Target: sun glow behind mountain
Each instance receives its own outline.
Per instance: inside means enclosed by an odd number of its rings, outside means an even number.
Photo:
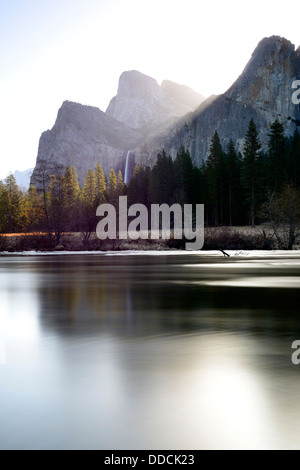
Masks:
[[[205,96],[224,92],[241,72],[254,48],[262,37],[276,34],[285,36],[298,46],[299,38],[297,17],[291,13],[298,8],[296,1],[291,1],[287,9],[277,9],[277,1],[252,2],[251,9],[244,11],[236,0],[225,2],[200,2],[196,0],[188,0],[183,4],[177,0],[127,1],[66,0],[43,2],[35,0],[9,2],[5,0],[0,7],[0,21],[2,48],[0,53],[1,73],[0,98],[1,102],[0,125],[2,130],[0,178],[5,177],[8,171],[21,170],[34,165],[40,133],[54,124],[58,108],[65,99],[100,107],[104,111],[117,90],[119,76],[123,71],[134,69],[154,77],[159,83],[166,79],[187,85]]]

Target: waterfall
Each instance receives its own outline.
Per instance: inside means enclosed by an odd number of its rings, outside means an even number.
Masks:
[[[125,168],[124,179],[124,183],[127,184],[129,183],[129,159],[131,150],[130,152],[130,149],[127,153],[126,160]]]

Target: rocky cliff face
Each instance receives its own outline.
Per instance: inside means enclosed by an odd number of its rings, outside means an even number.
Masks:
[[[188,111],[196,108],[203,98],[188,88],[171,82],[165,82],[163,87],[159,86],[155,80],[138,72],[132,71],[123,73],[120,78],[118,93],[116,97],[112,99],[105,113],[97,108],[76,103],[65,101],[59,111],[53,128],[43,133],[40,139],[36,165],[30,182],[38,188],[42,187],[45,176],[62,172],[69,165],[74,165],[77,170],[80,184],[83,184],[87,171],[94,168],[99,161],[107,176],[111,168],[124,170],[127,151],[138,147],[156,133],[158,128],[163,129],[169,123]]]
[[[188,112],[197,108],[205,98],[187,87],[168,81],[164,81],[161,86],[152,78],[137,71],[129,71],[124,73],[120,76],[117,96],[112,99],[107,109],[106,114],[134,128],[144,128],[156,126],[170,119],[180,117]]]
[[[286,134],[291,136],[296,128],[300,123],[300,107],[293,104],[291,98],[293,81],[300,78],[300,50],[295,51],[294,47],[287,39],[275,36],[261,40],[241,75],[231,87],[222,95],[210,98],[200,105],[196,111],[179,120],[168,128],[163,134],[157,135],[135,151],[137,160],[151,164],[155,160],[157,153],[163,149],[174,156],[181,144],[190,151],[193,161],[199,166],[208,153],[211,138],[217,129],[222,143],[225,148],[231,137],[238,145],[238,150],[242,150],[243,141],[250,119],[253,118],[259,130],[262,143],[266,145],[267,131],[273,121],[277,118],[284,123]]]
[[[94,169],[97,163],[100,162],[105,173],[109,172],[111,168],[119,168],[124,157],[124,149],[135,147],[140,141],[140,134],[134,129],[108,116],[97,108],[66,101],[59,110],[55,124],[53,128],[43,133],[40,138],[37,161],[30,183],[41,189],[43,176],[62,172],[68,164],[75,166],[77,170],[80,184],[83,184],[86,173],[90,169]]]
[[[122,170],[124,175],[126,153],[131,149],[134,153],[136,162],[151,165],[155,162],[158,153],[164,150],[174,157],[181,145],[189,150],[195,164],[199,165],[207,155],[212,135],[217,129],[224,149],[231,137],[237,144],[237,150],[241,150],[250,119],[253,118],[259,130],[262,143],[266,145],[268,129],[273,121],[277,118],[284,123],[286,134],[291,135],[298,126],[300,131],[300,106],[292,103],[292,82],[300,78],[300,48],[296,50],[289,40],[276,36],[261,40],[241,75],[236,81],[223,95],[213,96],[206,100],[186,87],[165,80],[160,87],[155,80],[136,71],[124,72],[120,78],[117,96],[111,100],[106,113],[95,108],[68,102],[64,102],[58,113],[56,122],[52,130],[45,132],[41,135],[36,166],[30,182],[41,188],[43,172],[54,173],[68,165],[73,165],[77,168],[80,184],[83,184],[84,178],[88,169],[94,169],[98,160],[107,174],[113,168]]]

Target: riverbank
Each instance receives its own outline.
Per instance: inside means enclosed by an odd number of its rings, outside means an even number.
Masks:
[[[187,239],[175,239],[172,237],[167,240],[158,239],[154,240],[148,239],[144,240],[133,240],[129,238],[126,240],[99,240],[94,232],[88,240],[84,240],[82,233],[67,233],[62,235],[58,244],[46,234],[42,233],[30,233],[24,234],[6,234],[0,235],[0,252],[22,252],[27,251],[50,252],[58,252],[65,251],[69,252],[106,251],[151,251],[184,250]],[[266,226],[259,226],[254,228],[248,227],[209,227],[205,228],[203,250],[275,250],[279,248],[270,228]],[[299,249],[299,245],[294,245],[293,249]]]

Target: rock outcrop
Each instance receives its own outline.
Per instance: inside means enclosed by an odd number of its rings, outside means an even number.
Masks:
[[[300,106],[292,103],[292,85],[293,81],[300,78],[300,48],[295,52],[294,44],[283,38],[275,36],[261,40],[241,75],[231,87],[222,95],[211,97],[200,105],[198,109],[179,120],[162,133],[145,143],[135,151],[137,161],[146,162],[151,165],[155,160],[158,152],[164,149],[168,153],[174,156],[181,145],[188,149],[195,164],[200,165],[207,155],[211,139],[216,129],[225,149],[231,137],[237,144],[237,150],[242,150],[244,138],[250,119],[253,118],[260,132],[260,137],[263,145],[266,145],[268,129],[273,121],[277,118],[284,123],[286,135],[292,135],[296,128],[300,126]]]
[[[124,175],[126,155],[129,150],[133,151],[135,162],[152,165],[155,161],[158,153],[164,150],[174,157],[180,146],[184,146],[190,153],[195,164],[200,165],[207,155],[211,139],[216,129],[225,150],[231,137],[237,144],[237,150],[242,150],[244,138],[251,118],[253,118],[259,130],[262,144],[266,146],[268,130],[272,122],[277,118],[284,123],[286,135],[292,135],[296,128],[300,129],[300,105],[292,104],[292,83],[300,78],[300,47],[296,50],[292,42],[277,36],[263,39],[257,46],[243,72],[233,85],[222,95],[212,96],[204,101],[202,97],[188,88],[165,80],[161,86],[152,78],[135,71],[125,72],[120,77],[117,97],[112,99],[105,113],[96,108],[65,101],[58,113],[56,122],[52,130],[44,132],[40,139],[37,161],[31,180],[39,189],[42,185],[43,173],[56,173],[69,165],[74,165],[77,169],[80,184],[83,184],[84,178],[88,169],[94,169],[98,160],[107,175],[111,168],[122,170]]]
[[[119,81],[118,91],[117,96],[112,99],[106,111],[106,114],[136,129],[154,127],[173,118],[177,118],[192,110],[196,109],[205,98],[187,87],[168,81],[164,81],[161,86],[152,78],[137,71],[128,71],[121,74]]]
[[[30,182],[38,188],[42,188],[42,181],[45,175],[56,174],[64,170],[68,164],[76,167],[80,184],[83,184],[87,171],[96,167],[97,162],[101,162],[104,172],[108,173],[110,169],[120,167],[125,149],[135,147],[140,141],[138,132],[122,123],[108,116],[97,108],[76,103],[65,101],[59,111],[54,127],[41,135],[36,165]]]
[[[31,178],[31,183],[39,189],[43,188],[43,181],[48,179],[50,174],[60,174],[69,164],[76,167],[80,184],[83,184],[87,171],[94,168],[99,161],[106,176],[113,167],[117,172],[120,168],[124,173],[125,161],[128,150],[136,148],[157,133],[158,129],[162,129],[189,110],[195,109],[204,98],[185,86],[165,82],[161,88],[154,79],[135,71],[122,73],[120,78],[118,93],[116,97],[112,99],[105,113],[97,108],[67,101],[64,102],[58,113],[54,127],[41,135],[35,169]]]

